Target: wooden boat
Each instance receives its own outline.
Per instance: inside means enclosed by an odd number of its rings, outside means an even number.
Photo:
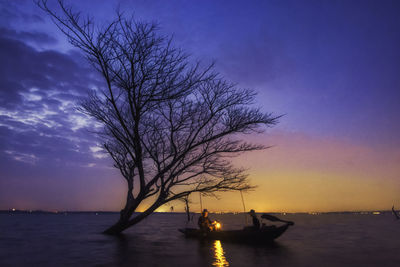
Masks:
[[[242,230],[221,230],[213,231],[205,233],[195,228],[191,228],[177,229],[181,232],[188,238],[195,238],[205,240],[218,240],[231,242],[235,242],[255,244],[266,244],[270,243],[275,239],[282,235],[286,231],[291,224],[287,224],[280,226],[271,226],[263,227],[259,230],[244,229]]]

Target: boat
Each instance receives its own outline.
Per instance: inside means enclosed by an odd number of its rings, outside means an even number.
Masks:
[[[291,224],[287,223],[281,226],[265,226],[257,230],[248,229],[236,230],[219,230],[208,232],[206,233],[198,229],[194,228],[189,228],[177,229],[182,233],[188,238],[194,238],[202,240],[218,240],[223,241],[244,243],[257,244],[270,244],[274,240],[280,236],[288,229]]]

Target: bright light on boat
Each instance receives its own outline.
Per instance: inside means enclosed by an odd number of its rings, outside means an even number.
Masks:
[[[371,214],[375,215],[379,215],[381,213],[377,211],[376,211]]]
[[[212,225],[215,231],[216,230],[220,230],[222,225],[218,221],[214,221],[213,220]]]

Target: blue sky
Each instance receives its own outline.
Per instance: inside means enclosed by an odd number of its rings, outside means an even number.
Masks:
[[[91,1],[66,1],[85,14],[90,14],[99,22],[109,21],[113,17],[118,6],[127,15],[133,14],[137,19],[159,22],[161,33],[174,36],[175,43],[206,64],[215,60],[217,70],[226,78],[243,87],[253,88],[258,92],[257,103],[265,111],[285,115],[278,125],[256,140],[272,145],[287,152],[270,152],[271,158],[276,153],[281,156],[273,162],[300,161],[304,159],[288,159],[287,155],[294,153],[286,146],[296,140],[302,144],[299,154],[309,160],[308,171],[314,167],[316,176],[330,175],[340,169],[340,177],[352,176],[351,171],[332,161],[332,152],[340,159],[351,157],[360,171],[372,162],[386,167],[367,179],[384,184],[382,190],[399,186],[396,165],[400,143],[400,49],[400,3],[396,1],[342,1]],[[40,9],[31,1],[0,1],[0,55],[3,63],[0,67],[0,208],[19,207],[54,209],[118,209],[123,198],[123,181],[111,167],[111,163],[96,147],[97,141],[86,129],[95,126],[74,110],[77,100],[85,97],[88,89],[102,86],[102,80],[85,62],[79,51],[74,49]],[[390,196],[393,202],[399,201],[400,188],[396,187]],[[357,173],[355,183],[362,181],[363,173]],[[292,176],[299,172],[293,164]],[[253,166],[260,172],[272,171]],[[282,185],[291,179],[288,173]],[[255,177],[256,183],[265,184],[259,178]],[[368,193],[359,191],[360,199]],[[329,170],[319,167],[331,164]],[[381,206],[388,206],[389,198]],[[314,151],[327,151],[321,155]],[[374,190],[376,198],[381,192]],[[323,149],[329,146],[334,152]],[[282,167],[280,174],[288,170]],[[308,203],[298,209],[306,209]],[[362,159],[368,153],[368,160]]]

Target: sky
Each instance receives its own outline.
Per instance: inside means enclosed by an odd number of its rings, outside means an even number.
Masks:
[[[264,111],[283,116],[278,124],[261,135],[251,136],[249,140],[270,146],[267,150],[248,153],[235,160],[235,164],[248,168],[249,177],[258,189],[244,194],[246,208],[268,212],[315,212],[371,210],[388,210],[393,205],[400,206],[400,28],[400,1],[341,0],[257,1],[89,1],[67,1],[77,10],[94,17],[100,24],[112,20],[117,6],[126,14],[145,21],[154,21],[160,24],[160,33],[173,36],[175,45],[190,53],[192,59],[208,63],[215,61],[217,70],[228,80],[237,83],[239,87],[255,89],[258,94],[256,104]],[[96,126],[75,109],[79,100],[85,98],[89,89],[103,86],[103,80],[86,62],[80,51],[71,46],[47,16],[31,0],[8,1],[0,0],[0,132],[0,209],[87,210],[117,211],[123,207],[126,191],[124,180],[112,166],[112,162],[99,148],[98,140],[89,130]],[[212,211],[243,211],[240,193],[222,193],[219,199],[203,197],[203,206]],[[198,196],[192,196],[192,210],[200,211]],[[176,211],[183,211],[182,203],[172,203]],[[171,207],[165,206],[158,211],[167,211]],[[55,1],[49,1],[56,9]]]

